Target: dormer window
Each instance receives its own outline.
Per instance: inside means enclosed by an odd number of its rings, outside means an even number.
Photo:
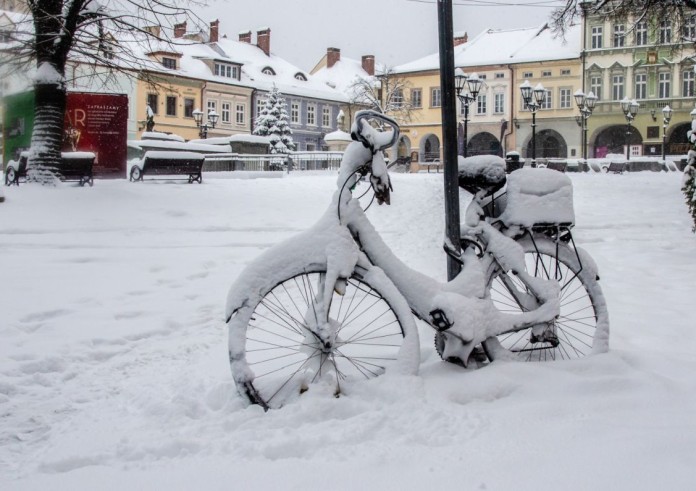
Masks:
[[[262,71],[263,74],[274,76],[276,75],[275,71],[270,67],[265,67]]]
[[[174,70],[178,69],[177,68],[177,63],[175,58],[163,57],[162,58],[162,65],[166,68]]]
[[[303,73],[299,72],[295,74],[294,78],[297,80],[303,81],[307,81],[307,79],[305,75]]]
[[[237,66],[221,63],[216,62],[214,65],[214,75],[228,78],[239,79],[239,69]]]

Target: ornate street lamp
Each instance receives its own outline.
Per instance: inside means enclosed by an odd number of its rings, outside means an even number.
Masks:
[[[630,100],[626,97],[619,103],[627,121],[626,146],[626,161],[630,160],[630,146],[631,124],[635,117],[637,113],[640,106],[635,99]]]
[[[455,69],[455,88],[456,94],[464,109],[464,126],[463,149],[463,156],[468,157],[468,132],[469,110],[470,105],[475,102],[482,87],[483,82],[476,73],[469,76],[460,68]],[[467,91],[463,92],[466,87]]]
[[[587,134],[588,130],[587,123],[588,118],[592,115],[593,109],[594,111],[598,99],[591,90],[586,96],[580,89],[574,93],[574,97],[581,114],[579,117],[578,122],[582,129],[582,156],[585,161],[587,160]]]
[[[540,82],[533,90],[528,80],[526,80],[520,87],[522,96],[525,106],[532,114],[532,167],[536,167],[536,138],[535,134],[536,126],[536,113],[544,103],[546,96],[546,90]]]
[[[672,115],[672,110],[668,104],[662,109],[663,119],[663,127],[662,150],[662,159],[664,163],[666,156],[666,130],[670,122]]]
[[[193,116],[197,126],[199,129],[199,137],[206,140],[209,129],[214,129],[217,123],[219,116],[214,110],[209,110],[207,116],[207,122],[203,124],[203,112],[199,109],[195,109],[193,112]]]

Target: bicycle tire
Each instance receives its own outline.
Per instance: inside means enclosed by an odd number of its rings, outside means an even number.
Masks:
[[[590,354],[608,351],[609,322],[606,304],[598,279],[594,262],[583,252],[577,252],[566,243],[557,244],[544,235],[535,234],[531,237],[527,235],[517,241],[524,250],[528,274],[545,278],[556,277],[561,284],[561,313],[549,329],[548,334],[534,338],[531,327],[485,340],[482,346],[491,360],[503,358],[527,361],[549,361],[563,359],[578,359]],[[500,277],[501,273],[496,264],[492,264],[487,274],[487,292],[498,309],[507,313],[517,313],[523,310]],[[521,281],[509,271],[508,276],[521,291],[527,291]]]
[[[333,292],[328,318],[340,324],[334,344],[330,347],[321,346],[317,337],[308,326],[314,323],[313,318],[322,317],[322,308],[316,300],[326,273],[325,267],[318,265],[308,271],[294,272],[274,282],[272,286],[260,289],[257,301],[239,308],[228,321],[231,370],[238,390],[250,403],[259,405],[266,410],[279,408],[288,403],[310,388],[312,384],[330,377],[336,388],[336,395],[347,385],[357,380],[375,378],[395,363],[406,333],[417,331],[413,319],[399,316],[392,306],[396,300],[393,293],[385,295],[369,283],[364,270],[358,267],[347,281],[344,295]],[[416,356],[411,369],[416,372],[418,361]]]

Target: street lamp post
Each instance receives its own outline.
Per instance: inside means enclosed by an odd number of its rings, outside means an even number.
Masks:
[[[670,122],[672,115],[672,110],[668,104],[662,109],[663,119],[663,127],[662,150],[662,161],[664,162],[666,159],[666,130]]]
[[[193,116],[197,126],[199,129],[199,137],[206,140],[209,129],[214,129],[217,123],[219,116],[214,110],[209,110],[207,116],[207,122],[203,124],[203,112],[199,109],[195,109],[193,112]]]
[[[533,90],[528,80],[525,81],[520,87],[520,88],[525,106],[532,114],[532,167],[536,167],[536,113],[544,103],[546,96],[546,90],[540,82]]]
[[[631,124],[635,117],[640,106],[635,99],[630,100],[626,96],[621,102],[621,107],[627,121],[626,146],[626,161],[630,160],[630,146]]]
[[[468,132],[469,110],[470,105],[477,100],[478,95],[481,89],[483,83],[476,73],[470,76],[466,75],[460,67],[455,70],[455,86],[456,94],[464,109],[464,125],[463,148],[463,156],[468,157]],[[462,93],[466,86],[467,92]]]
[[[588,132],[587,121],[596,106],[597,98],[591,90],[587,95],[582,92],[582,89],[575,92],[574,97],[581,114],[578,120],[578,124],[582,127],[582,154],[583,160],[587,161],[587,134]]]

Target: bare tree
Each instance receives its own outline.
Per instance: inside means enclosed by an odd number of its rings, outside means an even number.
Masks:
[[[18,25],[0,58],[1,65],[14,65],[15,69],[24,70],[31,66],[37,67],[33,82],[35,97],[35,119],[27,172],[27,179],[45,184],[54,182],[62,145],[64,118],[67,97],[66,68],[72,62],[91,66],[103,74],[118,71],[133,77],[139,77],[151,64],[136,46],[159,45],[170,42],[161,32],[161,27],[167,28],[186,18],[198,19],[191,10],[201,4],[195,0],[112,0],[107,3],[100,0],[27,0],[29,14],[26,21]]]
[[[565,33],[566,28],[583,15],[583,9],[586,15],[600,14],[610,19],[623,20],[631,19],[633,24],[644,21],[669,19],[675,22],[675,32],[688,32],[685,40],[696,42],[692,33],[684,29],[689,23],[694,13],[691,9],[696,9],[696,0],[564,0],[564,5],[552,13],[552,25],[557,32]]]
[[[406,78],[394,72],[392,68],[387,67],[378,75],[366,78],[359,77],[349,86],[349,102],[352,107],[368,108],[395,118],[398,122],[411,122],[414,116],[414,107],[410,92],[411,84]]]

